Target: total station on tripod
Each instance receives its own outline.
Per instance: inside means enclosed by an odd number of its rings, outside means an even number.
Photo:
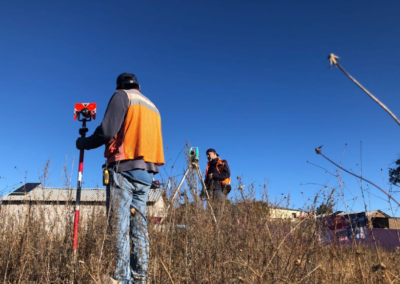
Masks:
[[[77,120],[82,122],[82,128],[80,128],[79,133],[81,136],[89,130],[86,127],[86,122],[90,121],[93,119],[91,118],[96,119],[96,114],[97,104],[95,103],[77,103],[75,104],[74,113],[74,120],[79,119]]]
[[[189,157],[191,162],[194,163],[192,162],[198,163],[199,161],[199,152],[198,147],[191,147],[189,150]]]

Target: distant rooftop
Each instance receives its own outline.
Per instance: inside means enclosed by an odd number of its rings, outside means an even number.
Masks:
[[[39,201],[60,202],[64,202],[68,201],[73,202],[76,200],[76,189],[74,188],[68,189],[64,188],[44,187],[41,186],[41,183],[27,183],[5,196],[0,199],[0,201]],[[106,202],[106,188],[81,188],[81,201],[86,202]],[[161,197],[163,189],[157,188],[159,189],[149,189],[149,195],[148,202],[155,202]]]
[[[390,218],[391,216],[387,214],[380,210],[370,210],[368,211],[359,211],[353,212],[337,211],[333,213],[329,214],[321,214],[316,217],[320,218],[330,216],[344,216],[352,214],[356,214],[365,213],[367,217],[371,216],[377,213],[382,214],[387,218]]]
[[[291,208],[281,207],[276,207],[272,205],[271,206],[270,208],[273,209],[284,210],[293,211],[297,211],[299,212],[303,210]]]
[[[375,214],[378,213],[385,215],[387,217],[391,217],[391,216],[387,214],[380,210],[370,210],[368,211],[363,211],[349,212],[339,211],[333,214],[336,214],[334,215],[344,216],[349,214],[353,214],[366,213],[366,216],[370,216]]]

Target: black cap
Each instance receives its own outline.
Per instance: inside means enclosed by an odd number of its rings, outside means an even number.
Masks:
[[[216,154],[218,156],[220,155],[218,154],[217,154],[215,149],[211,148],[207,150],[206,153],[206,154],[210,152],[212,152]]]
[[[135,75],[131,73],[121,73],[117,78],[116,84],[117,84],[116,90],[117,89],[123,88],[126,85],[139,85],[139,84]]]

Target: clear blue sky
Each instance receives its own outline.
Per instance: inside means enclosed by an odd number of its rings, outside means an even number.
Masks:
[[[399,52],[400,38],[399,3],[392,1],[383,5],[375,1],[344,1],[333,4],[325,1],[118,1],[0,1],[0,84],[2,125],[0,187],[3,194],[13,190],[10,186],[23,180],[26,170],[28,181],[38,181],[47,159],[51,159],[49,183],[54,186],[63,186],[62,175],[64,159],[76,185],[78,151],[74,146],[80,124],[72,119],[75,102],[98,102],[98,120],[89,123],[89,134],[99,125],[108,102],[115,89],[115,79],[122,72],[136,73],[143,92],[161,111],[167,173],[187,140],[194,146],[198,146],[203,156],[200,167],[205,168],[205,149],[213,147],[230,163],[233,177],[242,176],[247,185],[254,181],[258,185],[267,179],[270,197],[279,201],[282,193],[291,195],[291,207],[303,207],[303,195],[311,200],[322,187],[317,184],[337,185],[337,179],[305,161],[309,161],[334,172],[334,167],[313,151],[316,146],[324,145],[323,152],[335,161],[340,161],[346,142],[347,147],[342,166],[360,172],[360,141],[363,141],[363,175],[381,186],[387,186],[387,169],[399,154],[400,128],[389,116],[336,68],[330,69],[326,56],[332,52],[340,56],[342,65],[395,113],[400,116],[400,61]],[[101,182],[101,165],[104,161],[102,148],[86,152],[83,179],[87,188]],[[362,201],[359,185],[354,178],[343,173],[342,177],[348,188],[345,192],[350,209],[359,210],[363,208],[352,194]],[[370,197],[371,209],[381,209],[389,213],[385,196],[372,187]],[[185,167],[182,154],[171,174],[181,174]],[[341,200],[338,209],[345,208]],[[71,170],[73,157],[76,162]]]

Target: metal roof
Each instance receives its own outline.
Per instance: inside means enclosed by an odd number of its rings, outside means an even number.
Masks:
[[[162,199],[162,193],[164,190],[160,188],[155,188],[157,189],[150,189],[149,191],[148,202],[157,202],[161,197]]]
[[[337,211],[333,213],[329,214],[322,214],[317,216],[317,218],[320,218],[330,216],[344,216],[354,214],[358,214],[366,212],[365,213],[367,217],[368,217],[376,213],[378,213],[382,214],[387,218],[391,218],[391,216],[387,214],[380,210],[371,210],[367,211],[361,211],[351,212]]]
[[[36,187],[32,188],[28,191],[20,193],[20,190],[16,195],[15,192],[20,189],[20,188],[1,198],[0,201],[30,201],[28,200],[37,201],[49,201],[56,202],[75,201],[76,197],[76,189],[55,188],[51,187],[42,187],[39,183]],[[106,188],[81,188],[81,201],[94,202],[106,202]],[[161,198],[163,189],[158,188],[156,189],[150,189],[149,192],[148,202],[155,202]]]
[[[367,211],[363,211],[351,212],[345,212],[335,213],[335,215],[345,216],[346,215],[351,214],[355,214],[364,213],[365,212],[366,216],[370,216],[376,213],[379,213],[385,215],[385,217],[391,217],[391,216],[387,214],[380,210],[371,210]]]
[[[282,207],[274,207],[273,205],[269,208],[272,209],[285,210],[292,211],[296,211],[300,212],[302,210],[298,209],[294,209]]]

